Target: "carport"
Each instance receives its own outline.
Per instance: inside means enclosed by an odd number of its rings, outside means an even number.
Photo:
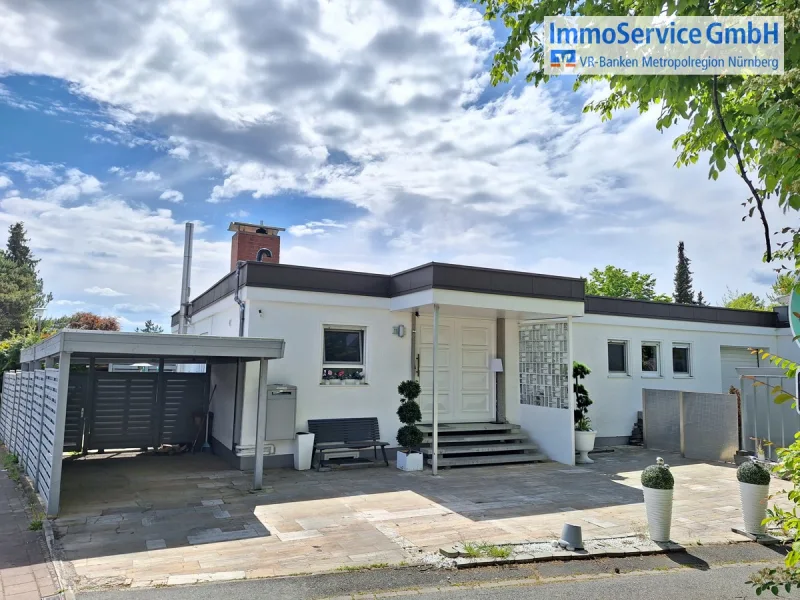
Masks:
[[[22,351],[22,370],[4,373],[2,400],[0,407],[0,432],[8,448],[19,457],[26,473],[45,502],[48,515],[56,515],[59,509],[63,452],[115,448],[148,447],[185,440],[194,414],[207,411],[211,393],[210,376],[215,365],[254,361],[260,361],[254,479],[253,487],[260,490],[263,477],[263,447],[266,428],[267,380],[268,360],[284,357],[284,341],[273,339],[65,330],[38,344]],[[98,370],[98,364],[154,362],[159,365],[158,373],[116,373]],[[183,365],[205,364],[205,373],[193,372],[164,373],[165,362]],[[217,390],[218,398],[234,399],[242,390]]]

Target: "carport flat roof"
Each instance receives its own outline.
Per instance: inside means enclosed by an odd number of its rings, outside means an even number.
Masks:
[[[34,346],[21,350],[21,363],[43,360],[63,352],[70,352],[73,358],[87,357],[128,358],[162,358],[188,362],[218,358],[254,360],[283,358],[285,343],[283,339],[250,338],[169,334],[74,330],[65,329]]]

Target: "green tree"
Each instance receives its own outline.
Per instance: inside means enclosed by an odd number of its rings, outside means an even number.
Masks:
[[[722,302],[724,307],[734,309],[744,310],[763,311],[768,310],[763,299],[750,292],[745,293],[741,293],[737,290],[732,292],[729,288],[723,296]]]
[[[32,320],[34,308],[44,306],[52,299],[52,295],[43,293],[43,280],[38,276],[37,266],[39,261],[35,259],[29,247],[23,223],[19,222],[10,226],[6,250],[0,256],[0,339],[8,336],[11,331],[23,329]]]
[[[28,240],[23,222],[19,222],[12,224],[9,228],[9,235],[7,243],[6,257],[18,264],[34,270],[40,261],[34,258],[28,244]]]
[[[673,297],[675,302],[681,304],[695,304],[694,292],[692,288],[692,273],[689,268],[691,261],[685,254],[685,249],[684,242],[680,241],[678,245],[678,261],[674,278],[674,283],[675,287]]]
[[[701,155],[709,156],[709,177],[713,179],[732,162],[742,180],[746,219],[758,211],[765,247],[764,259],[768,262],[773,258],[771,235],[763,205],[767,198],[772,198],[783,208],[800,209],[800,100],[800,80],[797,69],[800,58],[800,3],[794,0],[562,0],[474,0],[484,6],[486,20],[500,20],[509,31],[507,42],[495,53],[491,76],[493,84],[507,81],[523,69],[528,81],[538,85],[550,79],[544,72],[543,21],[546,16],[567,14],[601,16],[632,15],[727,16],[775,15],[784,17],[784,74],[771,76],[622,75],[606,76],[581,75],[575,79],[574,89],[603,80],[608,84],[611,93],[588,103],[584,110],[598,113],[609,120],[616,111],[635,107],[641,112],[653,109],[660,111],[656,126],[660,132],[674,126],[681,131],[674,140],[678,166],[697,163]],[[792,260],[794,269],[800,268],[800,228],[785,228],[782,233],[790,235],[787,245],[776,253],[777,258]]]
[[[52,333],[41,331],[37,331],[35,327],[30,326],[21,332],[13,332],[5,339],[0,342],[0,374],[7,370],[15,370],[20,368],[20,354],[22,349],[35,344],[47,338]]]
[[[37,281],[27,268],[20,266],[3,253],[0,257],[0,340],[8,337],[12,331],[21,330],[32,320],[33,310],[39,303],[41,299]]]
[[[785,297],[790,295],[794,289],[795,285],[795,276],[789,273],[782,273],[777,276],[776,281],[771,285],[771,290],[768,294],[768,299],[772,305],[776,305],[782,302]]]
[[[586,294],[618,298],[627,298],[645,300],[652,300],[664,302],[671,302],[671,298],[664,294],[656,294],[655,289],[656,280],[652,274],[645,274],[635,271],[630,273],[624,269],[609,265],[602,271],[596,268],[592,269],[586,284]]]
[[[149,319],[145,321],[143,328],[137,327],[135,331],[143,333],[163,333],[164,330],[162,326],[155,324],[152,320]]]
[[[696,303],[697,305],[702,306],[709,306],[709,304],[705,299],[703,295],[702,291],[699,291],[697,296]]]

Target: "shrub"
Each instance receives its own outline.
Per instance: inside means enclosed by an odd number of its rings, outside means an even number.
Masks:
[[[737,470],[737,478],[739,482],[756,485],[769,485],[771,477],[769,471],[759,463],[755,461],[748,461],[741,464]]]
[[[574,361],[572,367],[572,376],[574,380],[573,389],[575,394],[576,406],[574,414],[575,431],[590,431],[590,421],[587,416],[589,406],[593,403],[585,387],[580,381],[590,374],[591,370],[585,364]]]
[[[416,401],[421,392],[421,387],[418,382],[411,380],[407,380],[402,382],[398,387],[398,391],[402,397],[400,406],[397,411],[398,418],[404,425],[398,430],[397,437],[398,442],[406,452],[416,451],[422,443],[423,439],[423,433],[417,428],[416,424],[422,420],[421,410]]]
[[[669,469],[669,466],[665,464],[663,458],[659,457],[657,460],[657,464],[648,466],[642,471],[641,482],[643,486],[651,489],[670,490],[674,488],[674,479]]]

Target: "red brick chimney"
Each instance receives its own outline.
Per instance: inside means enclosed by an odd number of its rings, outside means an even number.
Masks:
[[[228,230],[234,232],[231,244],[231,270],[235,270],[237,261],[255,261],[259,250],[263,248],[269,250],[273,256],[264,255],[261,262],[280,263],[280,241],[279,232],[285,229],[261,224],[253,224],[237,222],[232,222]]]

